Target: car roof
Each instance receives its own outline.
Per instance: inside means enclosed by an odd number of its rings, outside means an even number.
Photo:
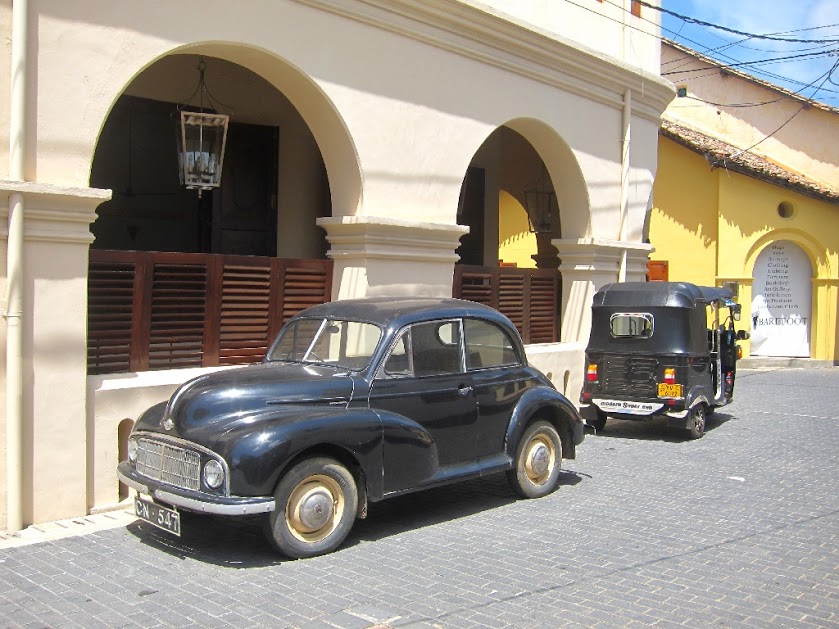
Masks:
[[[593,301],[593,306],[648,307],[670,307],[693,308],[698,302],[705,303],[718,300],[729,300],[733,297],[731,291],[725,288],[699,286],[686,282],[628,282],[607,284],[600,288],[595,295]]]
[[[455,317],[478,317],[492,320],[513,327],[508,319],[495,309],[476,302],[451,298],[405,296],[407,297],[375,297],[334,301],[311,307],[299,313],[296,317],[311,317],[344,318],[352,320],[367,321],[388,327],[392,324],[401,325],[422,320]]]

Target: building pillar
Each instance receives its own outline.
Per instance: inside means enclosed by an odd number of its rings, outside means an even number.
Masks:
[[[604,240],[590,238],[553,240],[552,244],[557,248],[560,261],[559,269],[562,276],[562,311],[561,342],[587,342],[591,327],[591,306],[594,293],[605,284],[618,281],[623,256],[626,255],[626,281],[645,281],[647,258],[655,249],[647,244]]]
[[[537,248],[537,254],[532,256],[538,269],[558,269],[560,261],[557,255],[557,248],[552,244],[551,233],[536,232]]]
[[[427,296],[451,297],[454,265],[458,258],[455,252],[460,243],[460,237],[468,232],[468,227],[454,224],[426,223],[376,217],[358,216],[354,217],[329,217],[317,219],[317,224],[326,230],[328,240],[331,246],[328,255],[334,261],[333,282],[333,300],[372,296],[422,295]]]
[[[9,195],[22,194],[26,203],[22,259],[24,298],[21,320],[23,339],[22,462],[22,502],[23,526],[87,514],[88,428],[86,416],[87,398],[87,283],[89,246],[93,239],[89,227],[96,217],[95,208],[110,197],[110,191],[0,180],[0,208],[6,208]],[[0,222],[0,247],[5,250],[8,236],[5,217]],[[5,434],[0,435],[0,452],[6,451]]]

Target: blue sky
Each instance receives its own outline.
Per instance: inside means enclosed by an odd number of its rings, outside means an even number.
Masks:
[[[839,107],[839,67],[834,67],[839,61],[839,0],[663,0],[663,9],[700,20],[747,33],[811,40],[830,40],[830,43],[808,42],[788,42],[749,38],[709,27],[693,24],[674,16],[662,12],[662,35],[728,64],[773,59],[777,60],[770,63],[737,66],[737,69],[835,107]],[[797,59],[776,59],[798,55]]]

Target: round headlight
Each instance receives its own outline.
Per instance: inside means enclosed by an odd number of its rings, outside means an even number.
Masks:
[[[224,480],[224,471],[222,466],[217,460],[210,460],[204,467],[203,477],[207,486],[213,489],[216,489],[221,486]]]
[[[139,446],[136,438],[129,438],[127,445],[127,452],[128,460],[135,463],[137,459]]]

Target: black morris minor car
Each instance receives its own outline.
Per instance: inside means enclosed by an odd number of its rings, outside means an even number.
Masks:
[[[544,497],[557,487],[562,457],[572,458],[583,437],[583,423],[576,409],[538,370],[528,365],[520,337],[511,322],[495,310],[473,302],[430,298],[381,298],[332,302],[305,310],[285,324],[261,364],[203,375],[184,384],[167,400],[141,414],[128,440],[128,458],[117,467],[120,480],[139,492],[134,504],[137,516],[175,534],[181,534],[181,511],[239,516],[264,514],[269,541],[283,554],[296,559],[331,552],[343,542],[357,517],[366,517],[369,502],[482,475],[505,471],[514,489],[524,498]]]

